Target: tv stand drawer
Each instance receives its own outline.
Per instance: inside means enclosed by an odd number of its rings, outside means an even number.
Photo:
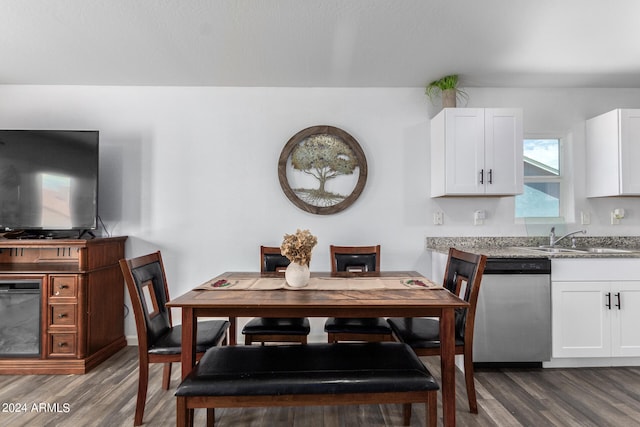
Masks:
[[[76,353],[76,347],[77,335],[73,333],[56,333],[49,335],[50,339],[49,338],[50,345],[48,355],[51,356],[74,356]]]
[[[76,326],[76,304],[50,304],[50,313],[49,326],[55,327],[58,326]]]
[[[51,276],[50,296],[49,294],[50,299],[57,298],[62,298],[66,297],[71,298],[75,298],[77,295],[77,276],[74,275],[70,276]]]

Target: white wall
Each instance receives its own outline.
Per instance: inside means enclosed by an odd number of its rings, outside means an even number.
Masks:
[[[100,129],[101,154],[100,215],[111,233],[130,236],[126,245],[128,258],[158,249],[163,252],[172,295],[176,296],[213,276],[227,270],[259,270],[259,244],[280,245],[283,234],[307,227],[319,238],[311,264],[311,270],[328,270],[328,244],[382,244],[382,269],[414,269],[430,275],[430,258],[424,250],[425,236],[504,235],[526,235],[531,229],[513,222],[513,198],[429,199],[429,119],[439,110],[428,103],[421,88],[357,88],[341,89],[309,88],[95,87],[75,86],[0,86],[0,128]],[[524,107],[525,133],[567,136],[571,163],[575,165],[575,211],[589,210],[593,223],[587,227],[591,235],[640,235],[640,201],[636,198],[589,200],[584,199],[584,120],[614,108],[640,108],[640,90],[560,89],[471,89],[469,106],[503,107],[518,106]],[[290,137],[305,127],[324,124],[340,127],[355,137],[368,157],[369,177],[363,194],[349,209],[335,215],[318,216],[298,210],[282,193],[277,176],[277,163],[281,150]],[[628,215],[620,226],[607,225],[612,207],[623,207]],[[484,226],[472,226],[472,214],[476,208],[488,211]],[[445,211],[445,225],[433,226],[432,213],[437,210]],[[131,315],[126,323],[127,336],[136,335]]]

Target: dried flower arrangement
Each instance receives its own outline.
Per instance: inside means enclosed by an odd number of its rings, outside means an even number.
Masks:
[[[295,234],[285,234],[281,248],[281,253],[285,256],[292,262],[302,265],[307,265],[308,267],[311,257],[311,252],[317,243],[317,238],[311,234],[309,230],[302,230],[298,229]]]

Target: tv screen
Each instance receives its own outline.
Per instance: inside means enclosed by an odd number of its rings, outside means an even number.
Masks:
[[[99,131],[57,130],[0,130],[0,230],[95,230],[97,223]]]

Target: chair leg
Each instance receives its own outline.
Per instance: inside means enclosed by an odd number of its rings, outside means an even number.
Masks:
[[[474,380],[474,371],[471,350],[470,346],[465,346],[464,354],[464,358],[465,380],[470,412],[476,414],[478,413],[476,394]]]
[[[206,409],[207,413],[207,418],[206,423],[207,427],[214,427],[215,421],[215,412],[214,408],[208,408]]]
[[[410,403],[407,403],[403,404],[403,425],[408,426],[412,423],[410,423],[412,411],[412,404]]]
[[[165,390],[169,390],[170,383],[171,379],[171,374],[172,364],[170,363],[165,363],[164,366],[163,371],[163,375],[162,388]]]
[[[428,393],[428,400],[426,409],[427,423],[428,427],[437,427],[437,391],[433,391]]]
[[[134,419],[134,426],[142,425],[145,406],[146,402],[146,398],[148,383],[149,367],[148,363],[139,362],[139,371],[138,390],[137,397],[135,414]]]

